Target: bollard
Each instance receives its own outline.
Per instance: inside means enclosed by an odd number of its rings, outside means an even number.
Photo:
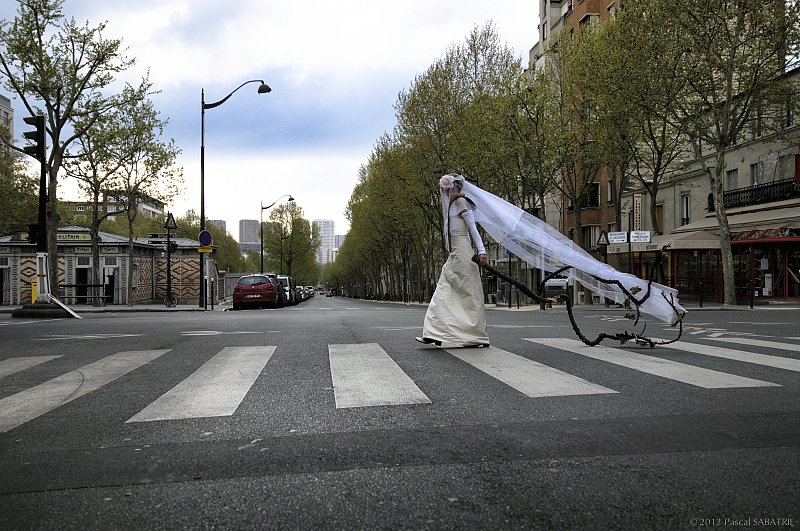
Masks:
[[[703,281],[699,282],[699,307],[702,308],[703,306],[704,288]]]

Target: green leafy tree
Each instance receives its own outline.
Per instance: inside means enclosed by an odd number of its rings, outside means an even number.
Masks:
[[[688,137],[698,163],[709,179],[719,229],[725,305],[736,305],[733,256],[731,246],[731,233],[723,197],[723,179],[726,169],[726,152],[747,132],[758,134],[771,130],[780,130],[784,125],[789,105],[798,101],[798,88],[787,79],[786,73],[800,65],[800,2],[776,0],[675,0],[661,20],[672,25],[675,42],[669,44],[686,50],[685,58],[677,75],[686,82],[670,117]],[[647,9],[664,11],[667,7],[653,0],[648,0]]]
[[[27,173],[22,159],[22,155],[15,151],[1,144],[11,144],[10,134],[6,127],[0,125],[0,137],[2,141],[0,145],[0,234],[7,235],[19,231],[27,231],[28,225],[36,222],[38,209],[38,179]]]
[[[73,19],[66,19],[62,12],[63,0],[18,0],[18,14],[13,21],[0,20],[0,73],[4,78],[4,86],[19,97],[29,115],[44,114],[50,150],[46,162],[48,177],[47,247],[49,254],[49,274],[52,291],[58,292],[58,256],[56,235],[58,223],[57,192],[62,163],[69,146],[102,116],[120,105],[123,99],[118,95],[106,93],[118,74],[129,68],[134,61],[124,57],[121,40],[104,38],[105,23],[92,28],[87,24],[81,26]]]

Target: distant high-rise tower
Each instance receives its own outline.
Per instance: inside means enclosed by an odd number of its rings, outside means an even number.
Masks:
[[[260,234],[259,227],[259,221],[257,220],[244,219],[239,221],[239,243],[258,243]]]
[[[209,225],[216,227],[216,228],[224,233],[227,233],[226,225],[226,221],[224,220],[208,220],[205,222]]]
[[[326,264],[334,260],[334,250],[336,247],[334,227],[334,221],[330,220],[315,220],[312,222],[314,234],[319,237],[320,246],[317,251],[316,260],[318,264]]]

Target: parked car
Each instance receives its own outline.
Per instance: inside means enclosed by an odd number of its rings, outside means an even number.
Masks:
[[[294,289],[296,299],[297,303],[305,301],[307,297],[306,298],[305,290],[303,286],[295,286]]]
[[[310,298],[314,296],[315,294],[315,290],[314,286],[305,286],[305,290],[308,298]]]
[[[248,306],[260,306],[276,307],[276,301],[279,296],[277,293],[281,288],[273,284],[267,276],[259,274],[241,276],[233,290],[233,309],[238,310]]]
[[[292,277],[285,275],[278,275],[277,278],[280,283],[283,287],[285,292],[287,305],[294,305],[299,302],[296,297],[296,293],[294,287],[294,281]]]
[[[287,305],[286,293],[282,288],[277,290],[278,299],[276,302],[276,307],[281,308]],[[282,286],[281,282],[277,279],[278,275],[274,273],[265,273],[264,275],[268,277],[272,282],[276,286]]]

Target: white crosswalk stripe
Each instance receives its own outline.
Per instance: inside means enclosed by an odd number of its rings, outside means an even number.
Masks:
[[[0,378],[16,373],[57,358],[61,356],[57,355],[54,355],[52,356],[36,356],[12,358],[0,361]]]
[[[749,363],[798,372],[800,372],[800,360],[791,358],[754,353],[726,348],[690,343],[676,343],[663,346],[672,349]],[[761,346],[769,346],[762,343],[767,343],[774,348],[785,348],[776,346],[778,343],[754,340]],[[745,343],[741,338],[737,338],[736,343]],[[751,342],[746,344],[755,344]]]
[[[616,393],[617,391],[598,385],[551,367],[500,349],[495,347],[488,348],[454,349],[448,349],[449,353],[489,375],[530,397],[542,397]]]
[[[409,404],[424,404],[431,403],[429,399],[414,383],[411,379],[377,343],[368,343],[366,344],[347,344],[329,345],[329,359],[335,398],[336,408],[345,408]]]
[[[226,347],[208,361],[190,376],[126,422],[134,422],[224,416],[232,415],[238,407],[276,349],[273,345],[255,347]]]
[[[735,338],[729,338],[715,337],[713,338],[708,338],[716,341],[745,345],[758,346],[795,352],[800,352],[800,344],[791,344],[771,341],[739,337]]]
[[[170,350],[159,350],[135,351],[120,352],[106,357],[36,386],[7,397],[0,400],[0,433],[5,432],[78,398],[98,389],[137,368],[153,360]]]
[[[576,340],[556,338],[524,338],[528,341],[564,350],[602,361],[640,371],[646,373],[708,389],[725,388],[756,387],[772,387],[781,385],[694,366],[657,357],[653,355],[646,355],[626,350],[601,346],[590,347]]]

